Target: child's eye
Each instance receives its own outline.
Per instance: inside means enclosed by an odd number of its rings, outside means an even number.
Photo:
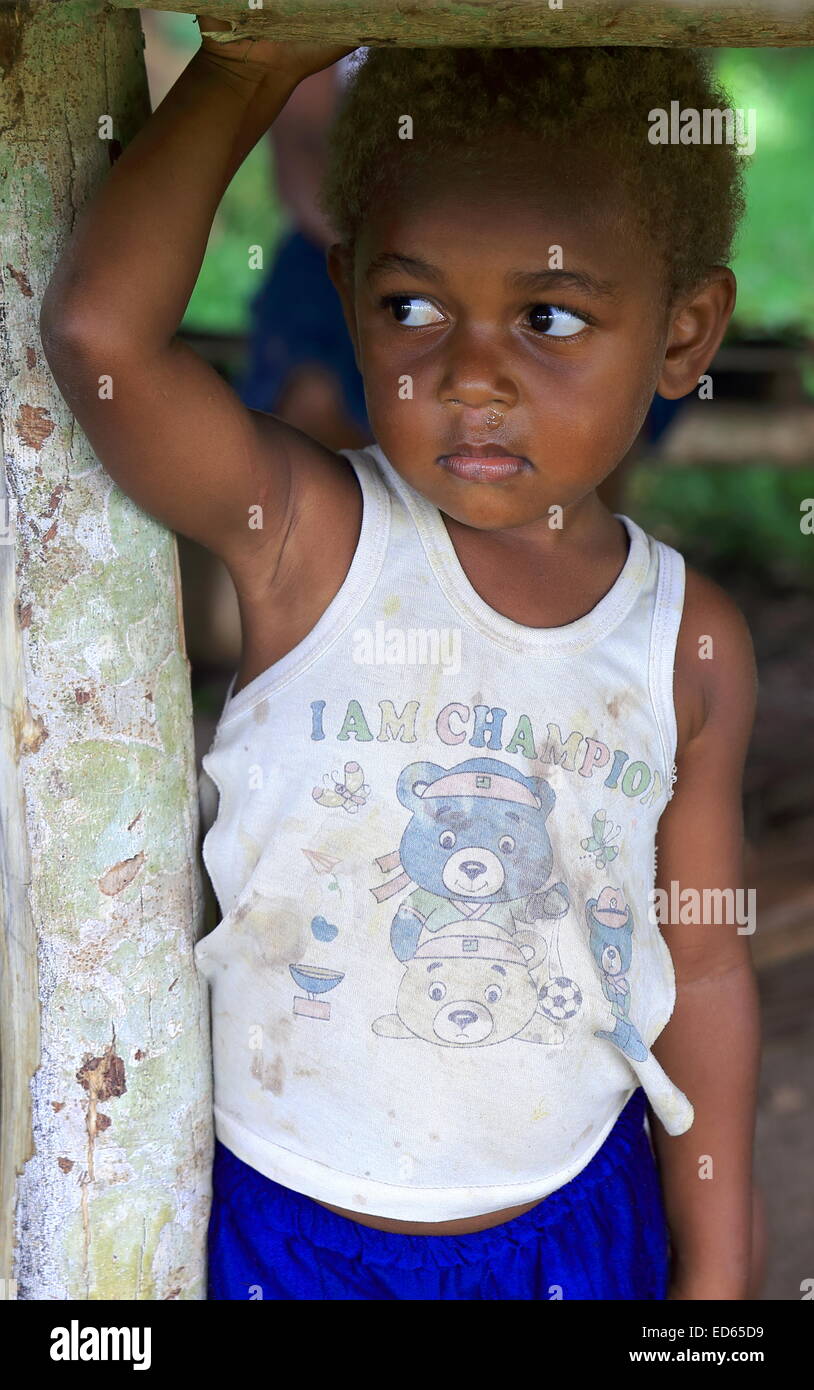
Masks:
[[[443,316],[426,297],[418,295],[403,295],[385,296],[380,302],[382,306],[391,309],[397,321],[411,327],[425,326],[430,322],[436,322],[443,321]],[[425,317],[418,320],[408,321],[410,314],[414,311],[409,307],[413,304],[427,306],[415,312]],[[436,314],[437,318],[433,320],[427,317],[427,309]]]
[[[547,336],[572,337],[577,336],[587,324],[586,319],[561,306],[540,304],[532,307],[529,311],[529,319],[539,318],[544,321],[536,327]]]
[[[401,294],[382,297],[380,306],[390,310],[397,322],[409,327],[420,327],[444,321],[441,313],[426,296]],[[590,320],[561,306],[540,304],[529,309],[529,320],[536,319],[543,321],[535,325],[538,331],[547,336],[564,337],[577,337]]]

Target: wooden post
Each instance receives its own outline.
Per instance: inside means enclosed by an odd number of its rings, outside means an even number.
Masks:
[[[451,45],[520,46],[616,45],[685,46],[800,46],[814,43],[814,0],[727,0],[714,4],[707,0],[532,0],[413,0],[408,5],[394,0],[242,0],[164,0],[151,0],[150,8],[237,19],[241,35],[273,34],[275,38],[330,43],[418,46]],[[114,7],[130,8],[137,0],[109,0]]]
[[[202,1299],[212,1143],[208,999],[190,952],[202,927],[203,900],[196,856],[198,817],[189,675],[183,640],[175,537],[134,505],[105,474],[56,389],[41,350],[37,321],[44,288],[78,210],[149,113],[139,17],[90,0],[80,4],[35,4],[0,10],[0,435],[4,463],[0,480],[0,1056],[0,1296],[42,1300]]]

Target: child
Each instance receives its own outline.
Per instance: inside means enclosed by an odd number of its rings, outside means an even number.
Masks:
[[[41,333],[56,380],[107,470],[140,506],[223,557],[239,592],[244,647],[204,769],[220,800],[202,849],[223,918],[195,949],[212,991],[216,1139],[208,1276],[212,1299],[742,1299],[749,1295],[757,998],[745,935],[707,896],[741,885],[741,774],[753,718],[756,680],[751,640],[738,608],[676,552],[600,502],[595,491],[632,444],[656,389],[669,400],[691,392],[712,361],[734,307],[735,279],[726,265],[743,198],[732,147],[650,144],[647,113],[674,100],[695,109],[725,105],[700,55],[668,49],[373,50],[353,75],[334,134],[324,202],[338,233],[328,263],[352,336],[376,444],[334,453],[273,416],[251,411],[175,334],[198,273],[215,211],[231,177],[302,79],[351,50],[208,37],[84,213],[45,295]],[[654,911],[653,886],[704,901],[701,914]],[[112,398],[96,399],[100,373],[113,375]]]

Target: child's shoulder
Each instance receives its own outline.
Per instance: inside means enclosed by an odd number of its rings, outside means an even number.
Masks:
[[[681,628],[686,636],[698,638],[700,633],[709,637],[713,645],[718,644],[717,656],[725,665],[728,660],[743,659],[747,653],[754,659],[752,637],[745,615],[736,600],[718,583],[692,566],[685,563],[685,594]],[[709,660],[716,659],[711,655]]]
[[[675,707],[679,734],[678,752],[703,731],[717,726],[723,733],[729,728],[734,738],[747,724],[751,728],[756,699],[758,678],[753,639],[744,613],[734,598],[719,584],[685,562],[684,602],[676,648],[675,675]]]

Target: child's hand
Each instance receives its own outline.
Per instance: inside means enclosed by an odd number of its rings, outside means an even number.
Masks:
[[[202,35],[201,48],[222,58],[233,59],[238,66],[244,61],[264,65],[272,71],[285,73],[298,81],[329,66],[355,50],[355,46],[348,47],[268,40],[263,38],[234,40],[227,43],[204,35],[204,31],[215,30],[229,31],[232,27],[227,21],[196,14],[196,21]]]

